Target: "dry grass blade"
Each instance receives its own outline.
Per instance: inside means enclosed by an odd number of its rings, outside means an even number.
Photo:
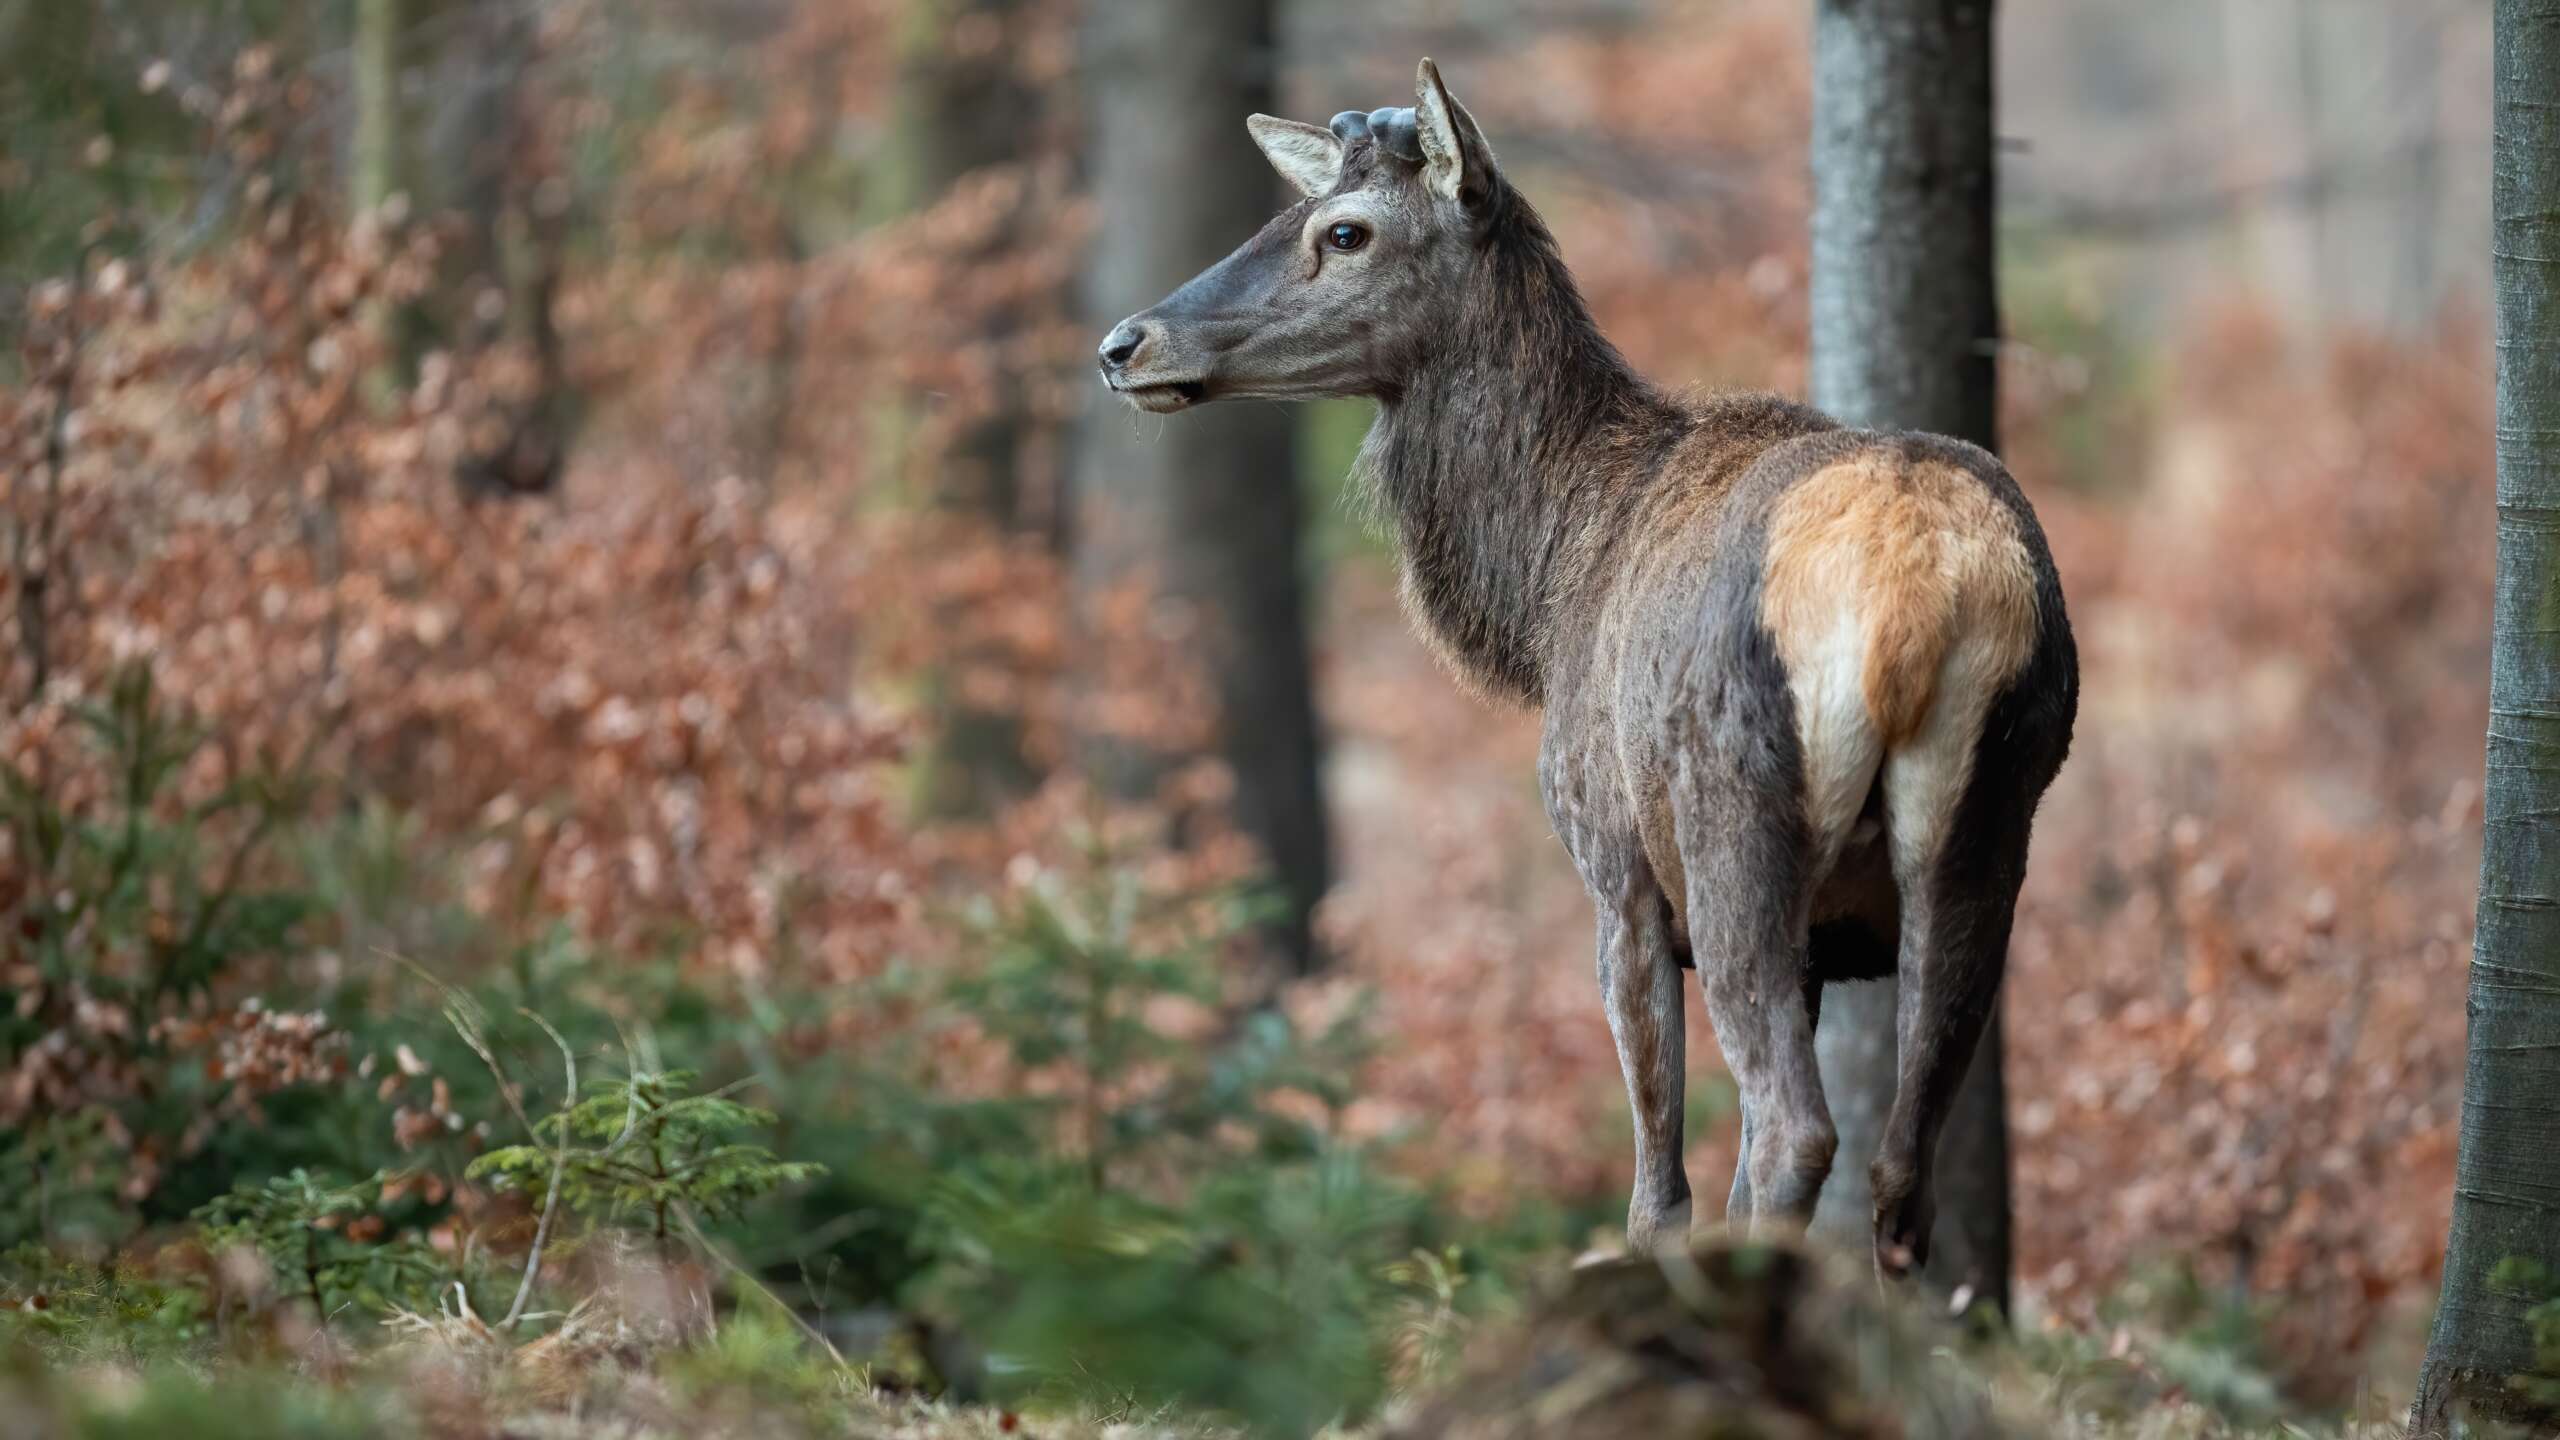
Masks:
[[[553,1163],[545,1197],[515,1295],[499,1328],[510,1331],[521,1319],[529,1299],[556,1210],[566,1166],[570,1136],[563,1125],[553,1152]],[[543,1029],[561,1053],[564,1064],[563,1106],[573,1103],[578,1091],[576,1064],[572,1047],[548,1020],[527,1008],[519,1011]]]

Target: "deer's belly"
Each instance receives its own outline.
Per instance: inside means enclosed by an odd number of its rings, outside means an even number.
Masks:
[[[1830,870],[1805,899],[1805,913],[1817,971],[1826,980],[1867,979],[1889,974],[1899,925],[1898,897],[1891,875],[1889,849],[1880,825],[1863,821],[1856,826]],[[1657,799],[1639,807],[1639,828],[1648,861],[1667,904],[1676,949],[1683,967],[1695,968],[1689,920],[1689,895],[1667,801]]]

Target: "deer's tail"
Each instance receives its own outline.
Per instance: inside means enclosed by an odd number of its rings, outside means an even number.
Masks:
[[[1771,511],[1764,565],[1763,618],[1787,667],[1795,705],[1810,828],[1822,854],[1836,850],[1880,780],[1897,862],[1934,855],[1968,778],[1988,708],[2031,657],[2039,634],[2035,570],[2017,517],[1979,478],[1956,464],[1880,450],[1834,462],[1787,489]]]

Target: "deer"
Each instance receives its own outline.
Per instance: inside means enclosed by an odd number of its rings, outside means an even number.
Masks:
[[[1896,976],[1896,1088],[1872,1165],[1874,1263],[1890,1279],[1911,1274],[1929,1255],[1937,1143],[2000,991],[2035,810],[2066,756],[2077,708],[2078,664],[2057,572],[2035,513],[2010,473],[1985,449],[1936,434],[1850,429],[1806,405],[1762,392],[1673,395],[1642,378],[1597,328],[1547,224],[1502,172],[1482,130],[1424,58],[1413,106],[1342,112],[1325,127],[1253,114],[1249,134],[1298,198],[1239,248],[1103,338],[1097,363],[1110,392],[1154,415],[1230,400],[1366,397],[1377,407],[1355,474],[1399,553],[1406,610],[1449,668],[1484,695],[1542,709],[1539,781],[1545,808],[1595,906],[1597,978],[1633,1115],[1635,1167],[1624,1238],[1633,1253],[1686,1243],[1693,1203],[1683,1155],[1686,970],[1698,974],[1708,1018],[1739,1093],[1742,1137],[1726,1211],[1730,1225],[1783,1233],[1805,1227],[1839,1148],[1814,1049],[1825,986]]]

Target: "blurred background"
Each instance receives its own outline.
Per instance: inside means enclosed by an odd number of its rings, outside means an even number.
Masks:
[[[1435,56],[1633,361],[1666,384],[1804,389],[1809,17],[1793,0],[615,0],[0,0],[0,287],[9,603],[0,612],[0,746],[10,760],[0,963],[0,1243],[111,1251],[289,1166],[436,1177],[367,1205],[443,1253],[521,1253],[532,1204],[471,1167],[563,1082],[542,1018],[585,1063],[752,1082],[780,1154],[820,1164],[721,1233],[775,1294],[930,1386],[1060,1378],[1065,1315],[1138,1317],[1087,1378],[1288,1422],[1359,1408],[1435,1352],[1436,1322],[1505,1291],[1510,1257],[1569,1254],[1622,1213],[1626,1104],[1588,967],[1589,910],[1536,798],[1536,719],[1464,695],[1411,632],[1349,476],[1367,405],[1246,406],[1158,420],[1107,405],[1089,367],[1099,335],[1247,237],[1281,200],[1242,120],[1409,103],[1415,59]],[[2450,1201],[2477,833],[2491,566],[2486,3],[2475,0],[2008,4],[1999,52],[2002,447],[2053,538],[2087,672],[2075,754],[2045,805],[2007,996],[2020,1318],[2212,1334],[2232,1404],[2340,1404],[2427,1308]],[[1703,1014],[1694,1014],[1693,1175],[1717,1192],[1737,1134]],[[1285,1336],[1313,1357],[1283,1378],[1238,1359]],[[486,1016],[486,1052],[434,1017],[457,993]]]

